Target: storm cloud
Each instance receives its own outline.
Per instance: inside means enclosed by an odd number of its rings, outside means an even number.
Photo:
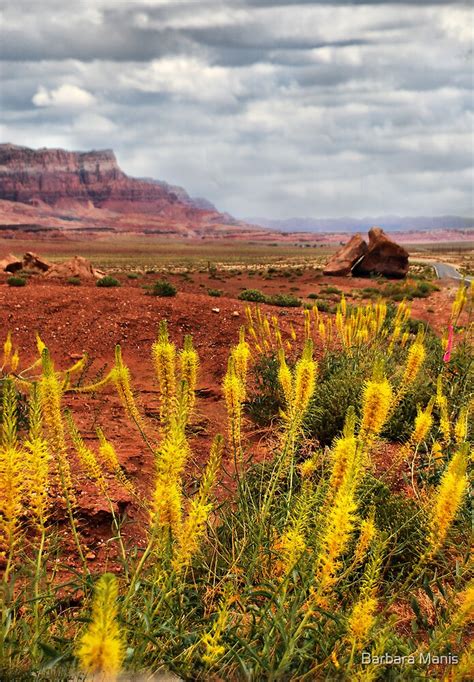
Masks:
[[[150,176],[183,186],[193,195],[203,196],[233,215],[283,218],[296,215],[325,216],[380,214],[473,214],[472,167],[473,118],[472,79],[473,10],[468,2],[419,1],[327,1],[205,0],[194,2],[174,0],[80,0],[73,5],[59,0],[6,0],[0,14],[1,140],[34,147],[59,146],[71,149],[113,148],[124,171],[134,176]]]

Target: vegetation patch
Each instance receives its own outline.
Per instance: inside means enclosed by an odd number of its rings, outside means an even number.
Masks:
[[[160,297],[173,297],[177,295],[177,290],[175,286],[166,280],[159,280],[154,283],[151,293],[152,295]]]
[[[120,281],[115,278],[109,275],[107,275],[97,280],[96,285],[96,286],[106,288],[120,287]]]
[[[7,278],[7,282],[8,286],[13,287],[24,287],[27,283],[27,278],[25,277],[15,276],[11,276]]]

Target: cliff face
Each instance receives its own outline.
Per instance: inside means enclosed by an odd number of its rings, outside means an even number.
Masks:
[[[141,231],[149,230],[161,232],[165,224],[168,232],[206,235],[206,231],[214,232],[217,226],[224,229],[242,225],[229,216],[219,213],[210,202],[191,199],[183,189],[163,182],[128,177],[119,167],[113,151],[107,150],[84,152],[72,152],[59,149],[42,149],[36,150],[4,143],[0,149],[0,223],[36,222],[42,224],[49,220],[49,224],[66,229],[72,229],[71,220],[78,229],[87,218],[87,225],[99,224],[121,230]],[[31,209],[38,209],[37,222],[32,214]],[[60,224],[66,213],[69,224]],[[15,212],[10,201],[18,207]],[[2,207],[5,218],[1,221]]]
[[[47,204],[52,205],[65,198],[87,201],[100,202],[106,200],[113,192],[114,187],[122,187],[127,177],[119,170],[114,153],[110,150],[81,153],[67,151],[59,149],[46,149],[34,150],[7,144],[0,146],[0,199],[30,203],[35,200],[40,200]]]

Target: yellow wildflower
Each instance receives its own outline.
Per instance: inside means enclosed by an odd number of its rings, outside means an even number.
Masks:
[[[442,477],[434,498],[431,511],[430,554],[434,555],[442,546],[460,507],[467,488],[466,472],[468,447],[460,447],[450,461]]]
[[[115,680],[121,668],[123,662],[125,651],[123,636],[117,621],[118,613],[117,603],[118,591],[117,579],[111,574],[104,574],[99,579],[95,587],[91,618],[91,621],[86,631],[80,639],[76,654],[78,658],[83,671],[90,674],[103,674],[108,681]]]

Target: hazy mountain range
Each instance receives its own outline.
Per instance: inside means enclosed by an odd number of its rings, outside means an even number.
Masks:
[[[445,229],[451,229],[474,230],[474,218],[449,215],[432,217],[422,216],[404,216],[387,215],[383,216],[356,218],[349,217],[333,218],[322,218],[298,217],[280,220],[261,217],[249,217],[245,219],[247,223],[256,224],[269,229],[287,232],[299,232],[304,231],[318,233],[336,232],[338,233],[366,231],[373,226],[378,226],[387,231],[407,232],[416,231],[425,231]]]

